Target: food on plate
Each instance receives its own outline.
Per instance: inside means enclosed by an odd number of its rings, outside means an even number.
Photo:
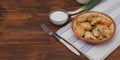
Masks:
[[[112,18],[105,14],[100,12],[90,11],[91,12],[86,12],[78,14],[72,21],[72,29],[75,34],[76,35],[81,38],[81,39],[86,41],[90,43],[101,43],[110,39],[113,35],[115,33],[116,27],[115,23]]]

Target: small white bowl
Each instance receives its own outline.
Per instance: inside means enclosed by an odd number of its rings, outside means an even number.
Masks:
[[[54,9],[56,10],[52,10],[49,15],[50,21],[55,24],[58,25],[62,25],[67,22],[68,18],[68,16],[67,11],[66,11],[62,9]]]

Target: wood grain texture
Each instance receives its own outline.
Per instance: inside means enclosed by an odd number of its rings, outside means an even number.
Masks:
[[[50,11],[54,9],[59,9],[74,10],[78,8],[83,5],[78,4],[75,0],[0,0],[0,60],[88,60],[87,57],[86,57],[82,54],[80,57],[75,55],[69,51],[61,44],[54,38],[49,36],[44,32],[42,30],[40,27],[40,24],[45,23],[51,29],[55,32],[60,28],[63,26],[57,26],[53,24],[49,21],[49,16],[48,16]],[[120,60],[120,52],[119,54],[120,47],[114,51],[106,60]]]

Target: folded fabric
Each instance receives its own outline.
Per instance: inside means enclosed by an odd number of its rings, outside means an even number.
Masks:
[[[107,14],[113,18],[116,24],[117,28],[116,27],[116,32],[113,38],[109,41],[102,44],[95,45],[91,44],[89,44],[81,40],[77,37],[75,36],[71,28],[71,23],[68,24],[57,31],[57,34],[64,38],[70,43],[74,46],[82,53],[87,56],[90,60],[103,60],[113,51],[120,45],[120,39],[119,41],[120,37],[119,38],[120,34],[120,0],[103,0],[103,1],[92,9],[90,10],[95,11],[99,11]]]

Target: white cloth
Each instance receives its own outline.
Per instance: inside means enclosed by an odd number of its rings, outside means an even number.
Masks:
[[[111,40],[102,44],[96,45],[89,44],[81,40],[75,36],[71,28],[71,23],[68,24],[62,28],[57,31],[57,34],[64,38],[70,43],[73,45],[81,52],[85,55],[91,60],[103,60],[114,50],[120,45],[120,39],[119,41],[120,37],[119,38],[120,34],[120,0],[103,0],[103,1],[92,9],[90,10],[95,11],[99,11],[107,14],[113,18],[117,26],[115,35],[114,36]]]

